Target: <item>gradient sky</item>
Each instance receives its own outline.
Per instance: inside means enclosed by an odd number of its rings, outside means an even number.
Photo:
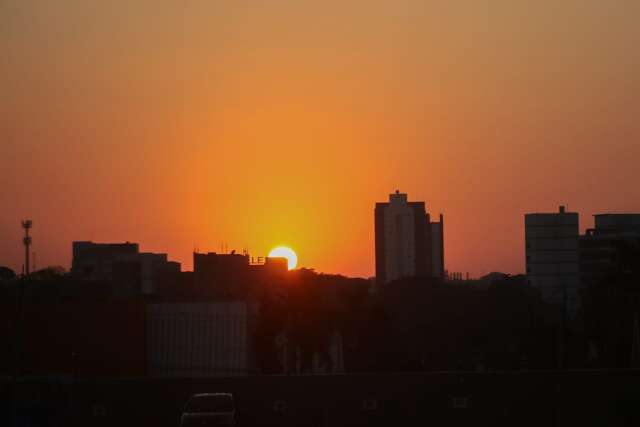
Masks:
[[[582,229],[591,225],[593,213],[640,211],[640,4],[637,0],[353,1],[171,1],[1,0],[0,15],[0,263],[20,271],[22,260],[20,218],[33,218],[34,248],[39,266],[70,263],[72,240],[137,241],[144,251],[166,252],[190,270],[193,245],[204,251],[218,251],[221,243],[259,256],[280,243],[296,249],[302,265],[322,271],[367,276],[374,273],[373,207],[397,187],[414,200],[426,200],[431,212],[446,214],[446,268],[478,275],[495,270],[517,273],[524,270],[523,213],[555,210],[560,203],[581,214]]]

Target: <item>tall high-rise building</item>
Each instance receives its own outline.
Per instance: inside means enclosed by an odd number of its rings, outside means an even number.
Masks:
[[[430,216],[426,210],[425,202],[409,202],[406,194],[397,191],[389,196],[389,202],[381,203],[376,203],[375,212],[376,280],[378,285],[382,285],[404,277],[437,277],[442,278],[444,274],[444,247],[443,240],[444,232],[442,215],[439,223],[431,223]]]
[[[579,213],[566,212],[565,206],[561,206],[558,213],[534,213],[525,215],[526,272],[529,283],[540,290],[544,301],[551,304],[561,305],[569,316],[575,315],[578,305],[578,291],[580,284],[579,259]]]

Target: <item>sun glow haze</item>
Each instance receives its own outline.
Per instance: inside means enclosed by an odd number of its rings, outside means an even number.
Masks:
[[[296,268],[298,260],[296,253],[291,249],[287,247],[281,246],[273,249],[269,254],[269,258],[283,258],[287,259],[288,266],[288,270],[292,270]]]
[[[20,218],[33,219],[33,248],[39,265],[71,266],[71,241],[139,242],[141,251],[163,253],[192,271],[193,249],[214,250],[223,242],[231,249],[266,255],[276,242],[284,242],[304,255],[304,265],[320,272],[369,277],[375,274],[374,207],[396,189],[409,194],[409,200],[424,201],[432,215],[445,214],[445,268],[477,277],[495,271],[517,274],[525,271],[523,213],[556,210],[561,203],[580,213],[581,229],[592,227],[594,213],[640,211],[640,186],[636,185],[640,142],[640,57],[636,49],[640,35],[640,2],[589,0],[462,0],[445,2],[417,0],[337,1],[158,1],[0,0],[0,178],[0,264],[21,272],[24,254]]]

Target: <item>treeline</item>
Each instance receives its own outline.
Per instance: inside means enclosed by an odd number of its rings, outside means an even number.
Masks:
[[[619,368],[640,367],[640,252],[634,247],[621,249],[608,274],[595,285],[582,291],[582,307],[576,318],[565,320],[562,307],[544,304],[538,291],[527,284],[523,276],[494,275],[490,283],[446,282],[425,278],[413,278],[397,281],[378,288],[369,280],[321,274],[305,269],[290,272],[282,283],[270,284],[263,292],[253,293],[249,302],[253,310],[251,333],[256,369],[263,373],[285,373],[292,370],[291,356],[295,359],[295,373],[315,372],[314,365],[320,363],[329,373],[336,361],[331,347],[340,344],[345,372],[379,372],[469,370],[524,370],[570,368]],[[7,270],[0,268],[0,298],[5,306],[16,308],[23,302],[99,301],[113,299],[105,283],[77,281],[56,267],[33,273],[28,279],[18,279]],[[290,356],[288,364],[283,361],[283,353]]]
[[[563,307],[545,304],[539,292],[528,284],[524,276],[497,275],[491,283],[447,282],[424,278],[410,278],[391,283],[374,291],[370,281],[298,271],[293,280],[276,295],[265,296],[261,302],[256,331],[256,348],[260,368],[265,372],[280,372],[283,368],[278,362],[278,341],[287,336],[291,352],[300,358],[301,372],[311,371],[313,356],[319,354],[328,361],[332,336],[339,331],[344,351],[344,365],[347,372],[474,370],[510,370],[616,368],[640,367],[640,253],[636,247],[621,248],[608,274],[594,286],[581,290],[582,306],[576,317],[569,318]]]
[[[277,341],[280,336],[291,337],[290,345],[295,347],[294,353],[300,355],[302,366],[311,366],[311,357],[318,353],[328,356],[330,336],[337,332],[341,333],[346,370],[350,372],[510,369],[552,368],[556,364],[558,332],[551,308],[543,304],[537,291],[526,284],[522,277],[506,277],[487,286],[468,284],[456,284],[429,279],[412,278],[394,282],[372,292],[372,282],[300,271],[299,283],[292,283],[282,295],[266,297],[260,306],[257,336],[260,365],[266,372],[276,372],[283,368],[277,365]]]

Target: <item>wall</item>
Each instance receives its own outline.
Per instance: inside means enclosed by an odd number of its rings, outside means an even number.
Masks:
[[[249,339],[249,314],[246,303],[240,302],[218,303],[172,303],[150,304],[146,308],[147,352],[149,359],[149,375],[153,377],[203,377],[245,375],[251,370]]]
[[[22,383],[14,390],[9,383],[0,383],[0,400],[8,407],[11,396],[18,396],[16,411],[23,425],[32,420],[30,425],[101,426],[133,426],[146,425],[177,427],[183,405],[192,394],[206,392],[232,392],[236,400],[239,426],[400,426],[404,425],[487,426],[547,426],[578,425],[584,427],[607,425],[631,426],[640,424],[640,373],[636,371],[578,371],[570,372],[474,373],[337,375],[309,376],[277,376],[207,379],[106,381],[85,381],[68,384],[40,382]],[[10,412],[5,410],[0,415],[0,424],[7,425]]]

